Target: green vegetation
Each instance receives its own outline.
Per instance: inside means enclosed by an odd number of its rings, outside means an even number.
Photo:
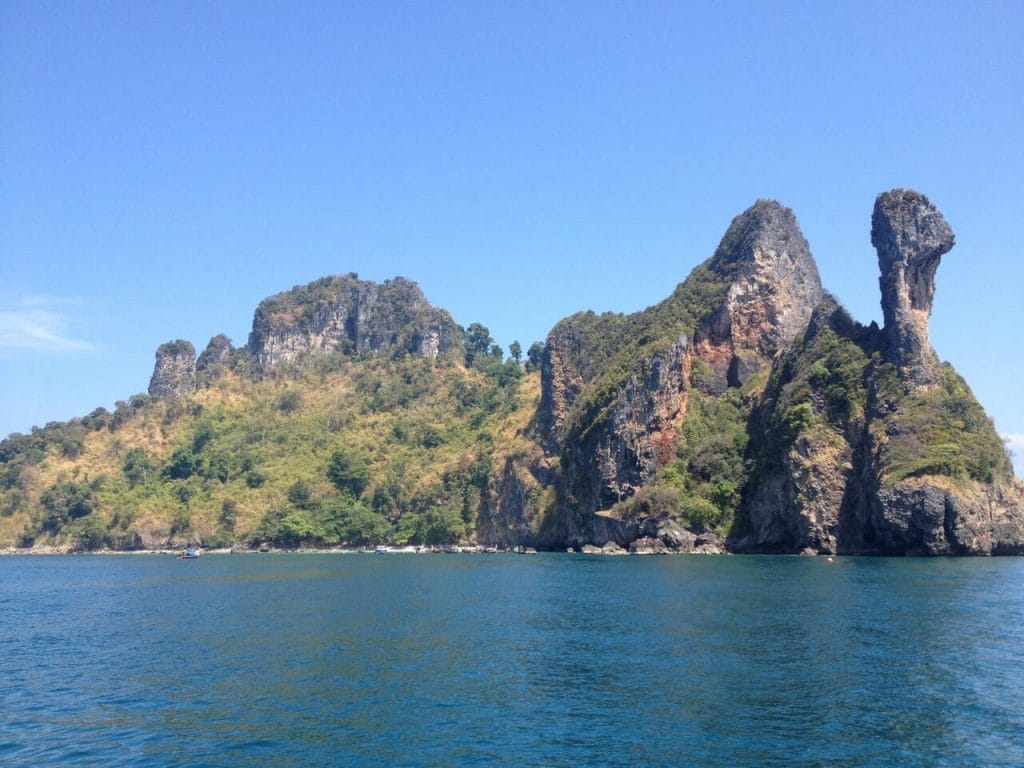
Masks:
[[[552,333],[571,327],[575,346],[565,346],[587,386],[575,401],[566,419],[565,438],[569,443],[583,440],[592,426],[603,421],[603,413],[613,401],[623,382],[633,375],[643,375],[653,356],[665,353],[684,334],[690,342],[697,327],[720,306],[735,271],[734,265],[723,263],[721,253],[696,268],[668,299],[642,312],[631,315],[580,313],[562,321]]]
[[[527,351],[527,356],[526,371],[539,370],[541,364],[545,346],[543,342],[537,341],[533,341]]]
[[[778,367],[767,388],[761,411],[767,414],[767,421],[762,425],[764,438],[758,445],[761,461],[770,464],[780,462],[801,433],[816,426],[844,434],[851,423],[863,423],[868,407],[868,380],[871,367],[878,364],[881,337],[876,328],[857,325],[842,308],[833,302],[818,309],[818,319],[826,321],[819,326],[814,325],[787,355],[784,365]]]
[[[327,476],[340,492],[349,494],[353,499],[360,497],[370,480],[370,469],[367,460],[357,452],[350,450],[338,450],[333,453],[327,469]]]
[[[869,428],[877,449],[881,482],[892,485],[906,478],[930,475],[989,483],[1012,478],[1012,468],[1004,446],[993,425],[965,383],[947,364],[941,385],[914,389],[909,393],[894,366],[882,359],[882,336],[876,327],[864,327],[852,321],[844,310],[833,304],[829,310],[827,324],[808,333],[789,353],[783,365],[777,367],[755,419],[756,448],[755,465],[750,481],[755,483],[779,466],[800,435],[835,436],[840,439]]]
[[[275,379],[254,380],[228,370],[189,398],[141,399],[119,406],[117,419],[102,409],[69,424],[52,424],[0,442],[0,546],[37,543],[67,544],[74,548],[165,546],[169,541],[201,541],[207,546],[270,544],[283,547],[457,542],[473,536],[497,445],[524,429],[539,392],[539,375],[525,373],[513,359],[503,362],[489,352],[467,369],[447,359],[431,360],[406,355],[397,359],[339,361],[332,372],[312,368]],[[82,448],[69,451],[64,444],[71,438]]]
[[[751,385],[741,390],[732,388],[718,398],[692,391],[676,464],[671,467],[681,480],[687,498],[681,515],[695,526],[726,529],[732,522],[738,508],[747,469],[744,459],[748,442],[747,425],[751,409],[750,391],[757,385]]]
[[[93,488],[85,484],[65,481],[56,483],[47,488],[40,498],[40,504],[45,514],[39,522],[42,530],[52,533],[59,531],[63,526],[72,520],[91,514],[94,507]]]
[[[1005,447],[994,426],[964,381],[950,366],[946,365],[942,384],[903,397],[894,371],[890,370],[888,377],[880,377],[880,397],[892,397],[899,405],[874,429],[881,442],[881,466],[885,483],[895,483],[905,478],[927,475],[947,476],[954,479],[968,479],[988,483],[998,480],[1008,480],[1012,475],[1012,468]]]

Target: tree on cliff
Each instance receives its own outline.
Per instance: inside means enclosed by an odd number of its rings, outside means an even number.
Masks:
[[[464,340],[466,351],[466,365],[471,366],[477,355],[483,356],[487,356],[494,341],[487,327],[478,322],[474,322],[467,327],[464,336]]]
[[[537,370],[540,366],[545,346],[543,342],[538,341],[534,341],[527,350],[527,363],[526,367],[528,371]]]

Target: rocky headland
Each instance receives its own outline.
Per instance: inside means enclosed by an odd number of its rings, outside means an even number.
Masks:
[[[297,287],[260,302],[244,348],[217,334],[198,357],[191,342],[179,340],[160,345],[148,391],[105,411],[2,441],[1,545],[148,548],[204,543],[214,546],[334,547],[457,542],[602,553],[733,552],[908,555],[1024,554],[1024,492],[993,425],[960,376],[930,346],[928,327],[940,261],[954,246],[953,230],[926,196],[899,188],[877,196],[869,238],[876,251],[884,326],[860,324],[823,288],[812,252],[792,212],[776,201],[760,200],[733,220],[716,250],[662,302],[631,315],[582,311],[559,322],[521,365],[519,342],[507,361],[480,323],[463,330],[446,311],[431,306],[415,282],[399,277],[378,284],[349,273]]]

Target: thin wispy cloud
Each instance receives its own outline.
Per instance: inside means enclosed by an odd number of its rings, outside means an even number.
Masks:
[[[74,300],[35,295],[23,299],[13,308],[0,309],[0,351],[28,350],[55,353],[87,352],[95,348],[94,344],[75,337],[72,331],[74,320],[55,307],[78,303]]]
[[[41,293],[25,294],[19,298],[16,305],[21,308],[37,308],[50,309],[58,307],[63,307],[82,306],[85,302],[80,298],[65,296],[59,296]]]

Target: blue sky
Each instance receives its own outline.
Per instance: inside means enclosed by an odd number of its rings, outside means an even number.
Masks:
[[[794,209],[828,286],[860,321],[880,320],[877,260],[868,240],[874,195],[900,185],[927,193],[955,229],[958,243],[938,271],[932,343],[964,375],[999,426],[1024,456],[1024,416],[1017,394],[1024,377],[1019,300],[1024,281],[1020,225],[1024,199],[1024,3],[961,3],[280,2],[52,2],[5,0],[0,15],[0,435],[79,415],[146,389],[158,344],[187,337],[200,349],[220,331],[244,345],[256,304],[264,297],[320,276],[354,271],[371,280],[407,275],[460,323],[483,322],[502,345],[543,339],[556,320],[580,309],[635,311],[658,301],[713,251],[731,219],[760,197],[776,198]]]

